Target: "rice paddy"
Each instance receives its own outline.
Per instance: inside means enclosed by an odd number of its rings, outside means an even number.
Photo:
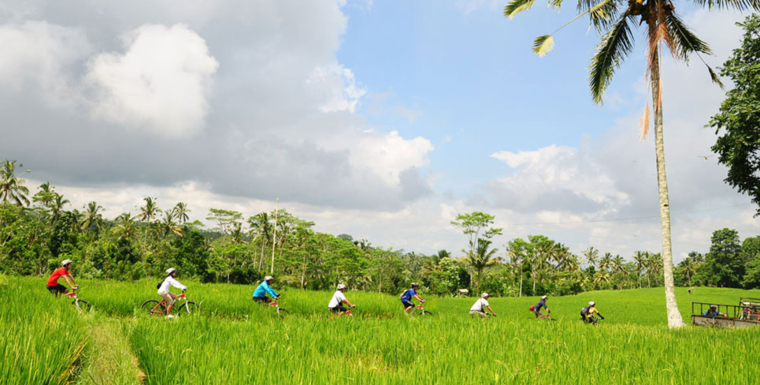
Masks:
[[[155,298],[155,281],[127,282],[81,281],[80,297],[94,305],[91,314],[79,314],[70,304],[49,296],[39,279],[10,277],[0,288],[0,373],[5,384],[89,383],[92,363],[101,361],[88,359],[99,347],[92,335],[93,325],[120,323],[126,351],[135,357],[141,375],[133,376],[131,369],[115,370],[112,383],[191,384],[275,383],[280,384],[340,383],[374,384],[395,383],[580,383],[744,383],[759,376],[757,347],[760,342],[760,329],[727,330],[691,327],[671,331],[666,327],[663,288],[586,293],[575,296],[550,298],[548,304],[556,321],[536,320],[528,310],[537,298],[493,298],[489,301],[499,317],[480,320],[467,315],[473,298],[428,298],[427,308],[435,313],[433,317],[404,316],[397,296],[347,291],[348,298],[358,305],[353,318],[328,319],[327,304],[332,293],[284,289],[280,303],[291,314],[280,319],[273,310],[251,302],[253,287],[236,285],[205,285],[186,281],[189,299],[202,304],[200,314],[170,320],[145,314],[138,307],[146,299]],[[698,288],[690,295],[679,289],[679,305],[686,320],[690,317],[690,301],[736,304],[741,296],[760,296],[760,291]],[[606,319],[596,327],[579,322],[579,309],[593,299]]]

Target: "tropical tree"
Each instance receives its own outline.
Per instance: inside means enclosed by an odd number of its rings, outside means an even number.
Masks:
[[[708,45],[692,33],[675,12],[673,0],[578,0],[579,14],[573,21],[585,15],[589,16],[590,22],[603,36],[591,61],[589,82],[594,102],[601,104],[603,95],[615,72],[632,50],[634,37],[631,27],[644,26],[647,43],[646,71],[651,90],[654,115],[654,133],[660,208],[664,275],[668,323],[671,328],[681,327],[685,325],[678,308],[675,294],[671,238],[670,207],[665,162],[663,130],[662,87],[660,72],[660,61],[664,45],[676,60],[687,61],[691,54],[695,54],[702,60],[700,54],[711,54]],[[711,8],[760,9],[760,0],[695,0],[696,5]],[[564,25],[551,34],[538,37],[534,42],[533,51],[541,56],[546,55],[553,47],[553,37]],[[511,18],[520,12],[530,9],[536,0],[513,0],[505,7],[505,15]],[[641,122],[642,139],[649,129],[649,107],[647,103]],[[708,71],[713,81],[720,84],[718,77],[708,65]],[[562,0],[549,0],[550,5],[557,9],[561,6]]]
[[[599,250],[594,248],[593,246],[592,246],[582,252],[588,264],[588,266],[592,266],[596,268],[599,257]]]
[[[641,276],[646,268],[647,257],[647,252],[641,251],[636,251],[634,254],[633,259],[635,266],[637,275],[637,279],[639,284],[639,288],[641,288]]]
[[[254,240],[259,239],[261,246],[260,258],[259,260],[258,269],[261,270],[263,265],[265,246],[267,241],[270,237],[272,226],[269,216],[267,212],[262,212],[248,218],[248,221],[250,230],[249,235],[253,236]]]
[[[176,204],[173,210],[173,214],[180,224],[183,224],[189,220],[188,213],[192,212],[188,207],[186,203],[180,202]]]
[[[81,220],[80,225],[82,230],[88,230],[94,227],[96,229],[99,231],[101,229],[104,222],[102,215],[100,211],[104,208],[93,201],[89,203],[84,207],[85,211],[83,215],[83,219]]]
[[[60,217],[64,210],[64,206],[71,202],[68,200],[63,198],[61,194],[56,193],[53,201],[50,206],[50,211],[51,215],[50,219],[52,223],[56,222]]]
[[[182,236],[183,232],[182,226],[175,222],[174,211],[168,211],[164,212],[164,216],[160,222],[157,226],[158,233],[164,238],[170,234],[174,234],[178,236]]]
[[[130,213],[123,213],[114,219],[115,225],[112,231],[117,234],[127,239],[131,239],[135,237],[137,231],[136,227],[136,223],[134,219]]]
[[[147,197],[143,199],[146,203],[140,209],[141,212],[138,217],[143,222],[155,220],[158,213],[163,211],[158,207],[156,198]]]
[[[56,194],[53,188],[48,181],[39,186],[39,190],[32,198],[34,203],[40,203],[44,207],[48,207],[52,204],[55,199]]]
[[[493,259],[494,253],[495,255],[498,249],[490,249],[491,241],[486,239],[480,239],[474,251],[466,251],[466,259],[467,263],[473,270],[476,274],[476,292],[479,292],[482,273],[485,269],[498,263],[498,259]]]
[[[16,177],[15,173],[16,161],[5,160],[2,167],[0,170],[0,195],[3,203],[10,201],[20,206],[27,206],[31,203],[27,197],[29,190],[24,186],[25,180],[21,178]],[[23,167],[23,164],[19,164],[19,167]]]

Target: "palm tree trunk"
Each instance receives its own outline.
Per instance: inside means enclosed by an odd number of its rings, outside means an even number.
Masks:
[[[651,69],[651,75],[654,110],[654,127],[656,156],[660,210],[663,253],[663,270],[668,321],[669,328],[678,328],[685,325],[677,306],[674,283],[672,254],[670,210],[665,161],[663,130],[663,119],[659,57],[659,47],[654,47],[655,51],[654,65]]]
[[[519,295],[520,299],[522,296],[523,280],[523,276],[522,265],[520,268],[520,284]]]

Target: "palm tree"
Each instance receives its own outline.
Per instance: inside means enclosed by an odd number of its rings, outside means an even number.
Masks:
[[[254,237],[254,241],[256,238],[260,239],[261,245],[261,251],[258,269],[261,270],[263,266],[264,251],[266,242],[269,237],[269,233],[271,232],[272,226],[267,212],[262,212],[249,218],[248,221],[250,229],[250,235]]]
[[[596,267],[597,261],[599,257],[599,250],[594,248],[593,245],[586,250],[583,251],[583,254],[589,266],[593,266]]]
[[[60,217],[64,210],[64,206],[71,202],[68,200],[63,198],[61,194],[56,193],[53,201],[50,206],[51,216],[51,223],[56,222]]]
[[[642,272],[646,269],[646,265],[648,256],[647,257],[647,252],[639,251],[635,251],[633,258],[636,268],[637,276],[639,284],[639,288],[641,288],[641,276]]]
[[[103,207],[99,205],[94,201],[89,203],[85,207],[85,211],[82,219],[80,223],[82,230],[87,230],[94,226],[98,231],[102,228],[103,222],[103,217],[99,210],[103,210]]]
[[[466,255],[466,261],[476,273],[477,281],[476,292],[479,292],[480,283],[482,272],[488,267],[498,263],[498,259],[492,259],[497,250],[498,249],[489,249],[491,241],[486,239],[480,239],[475,248],[471,251],[465,251]]]
[[[664,153],[662,95],[660,72],[661,53],[664,45],[675,59],[686,61],[691,54],[696,54],[701,59],[700,53],[711,54],[710,50],[706,43],[693,34],[676,14],[673,0],[578,0],[578,9],[581,14],[573,20],[589,14],[591,25],[604,34],[591,62],[589,82],[593,99],[597,103],[602,103],[602,97],[616,70],[632,50],[634,38],[631,27],[645,25],[648,51],[646,69],[651,90],[654,114],[656,158],[660,209],[665,289],[667,308],[668,323],[671,328],[681,327],[685,325],[678,309],[674,288],[669,198]],[[760,0],[693,0],[697,5],[709,8],[731,8],[741,10],[749,9],[760,10]],[[551,34],[538,37],[534,43],[533,51],[543,57],[553,46],[553,35],[565,26]],[[505,15],[511,17],[530,8],[536,0],[513,0],[505,7]],[[647,103],[641,123],[642,138],[646,135],[649,125],[649,107]],[[713,81],[720,84],[720,80],[712,69],[706,66]],[[558,9],[563,0],[549,0],[550,5]]]
[[[612,269],[613,273],[617,273],[623,270],[624,265],[625,261],[620,255],[616,255],[616,256],[612,258]]]
[[[186,203],[180,202],[174,207],[173,212],[173,214],[180,224],[184,224],[189,218],[188,213],[192,212],[188,208]]]
[[[117,217],[114,221],[116,226],[114,227],[112,231],[117,234],[127,239],[134,238],[137,232],[136,223],[131,213],[124,213]]]
[[[662,272],[664,268],[664,263],[661,254],[657,253],[649,253],[649,257],[648,259],[647,266],[648,274],[654,277],[659,276]]]
[[[603,257],[599,260],[599,266],[600,271],[608,272],[611,270],[613,262],[613,258],[611,254],[609,253],[605,253]]]
[[[40,203],[44,207],[49,207],[53,202],[55,198],[56,194],[53,188],[48,181],[39,186],[39,190],[32,198],[34,203]]]
[[[15,177],[15,169],[16,161],[5,160],[2,167],[0,170],[0,197],[2,197],[2,202],[5,203],[11,201],[20,206],[27,206],[31,203],[27,197],[29,190],[24,185],[25,179]],[[19,167],[23,167],[23,164],[19,164]]]
[[[159,207],[158,209],[156,198],[147,197],[143,199],[146,203],[144,207],[140,207],[141,213],[138,217],[141,221],[148,221],[155,220],[158,213],[163,212]]]
[[[174,234],[178,236],[182,236],[182,227],[174,222],[174,211],[165,211],[164,214],[164,218],[157,225],[157,231],[161,237],[165,237],[170,234]]]

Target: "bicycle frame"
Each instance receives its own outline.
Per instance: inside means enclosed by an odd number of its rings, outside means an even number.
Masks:
[[[168,314],[162,310],[167,308],[166,302],[167,301],[163,299],[151,309],[150,310],[151,313]],[[178,301],[182,300],[187,301],[187,299],[185,293],[182,293],[173,299],[172,306],[177,305]]]
[[[77,308],[77,310],[81,312],[82,310],[79,305],[80,300],[79,299],[74,288],[70,293],[61,294],[61,297],[65,299],[73,299],[74,303]]]
[[[411,314],[415,314],[419,309],[420,311],[420,312],[423,316],[426,312],[426,311],[423,304],[419,304],[415,309],[411,311]]]

